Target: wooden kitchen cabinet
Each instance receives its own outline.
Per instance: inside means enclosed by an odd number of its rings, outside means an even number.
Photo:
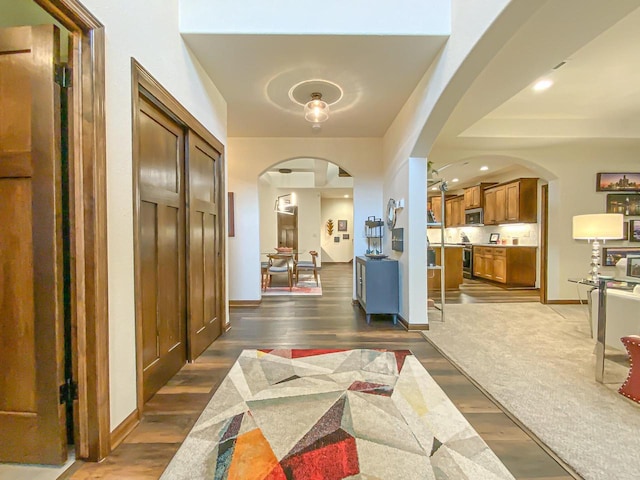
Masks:
[[[492,280],[493,276],[492,267],[493,265],[492,248],[477,247],[473,247],[473,275],[476,277],[484,278]]]
[[[462,258],[463,247],[459,246],[447,246],[445,252],[445,290],[458,290],[463,281]],[[441,282],[440,269],[429,269],[427,277],[428,293],[433,294],[440,291]],[[441,257],[442,247],[432,247],[435,252],[436,260],[436,265],[442,265]]]
[[[445,227],[452,227],[464,225],[464,196],[460,195],[446,200],[445,215]]]
[[[440,195],[436,196],[434,196],[430,198],[430,203],[431,209],[434,214],[436,220],[439,224],[442,220],[442,200]]]
[[[485,247],[473,246],[473,273],[475,277],[482,278],[510,286],[527,287],[535,287],[536,275],[536,247]]]
[[[483,223],[486,225],[496,224],[496,197],[495,190],[491,189],[484,192],[484,201],[485,205],[484,210],[484,219]]]
[[[488,225],[506,223],[533,223],[537,222],[537,178],[522,178],[506,183],[497,185],[486,189],[484,193],[485,210],[484,215],[484,224]]]
[[[516,182],[511,184],[505,185],[505,203],[506,207],[505,216],[505,220],[509,222],[515,222],[519,221],[519,212],[520,190],[520,182]]]
[[[484,207],[484,190],[490,186],[495,185],[495,183],[484,182],[474,186],[466,188],[464,191],[464,208],[465,210]]]

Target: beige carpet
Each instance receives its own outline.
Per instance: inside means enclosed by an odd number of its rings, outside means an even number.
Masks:
[[[626,367],[607,361],[607,381],[616,383],[603,386],[594,380],[594,343],[589,334],[586,310],[581,306],[547,306],[539,304],[470,304],[446,306],[446,322],[442,323],[430,315],[430,330],[423,334],[485,389],[583,477],[587,479],[636,480],[640,477],[638,463],[640,452],[640,406],[619,395],[615,389],[625,379]]]

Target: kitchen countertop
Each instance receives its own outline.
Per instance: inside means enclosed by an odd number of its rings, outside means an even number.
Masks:
[[[508,244],[504,245],[500,244],[488,244],[490,243],[482,244],[478,244],[474,243],[473,246],[488,247],[498,247],[515,248],[522,247],[535,248],[539,247],[537,245],[533,245],[521,244],[516,245]]]
[[[463,247],[467,246],[486,247],[497,247],[514,248],[523,247],[536,248],[539,246],[535,245],[520,244],[516,245],[508,244],[504,245],[500,244],[478,243],[463,244],[455,243],[444,243],[445,247]],[[431,244],[432,249],[441,245],[439,244]]]

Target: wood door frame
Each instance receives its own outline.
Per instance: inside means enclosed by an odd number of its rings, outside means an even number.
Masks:
[[[110,425],[108,334],[108,290],[106,160],[105,105],[105,39],[104,26],[77,0],[34,0],[46,11],[70,31],[73,53],[70,59],[73,69],[70,93],[69,137],[71,249],[73,257],[71,290],[72,326],[76,333],[73,349],[74,375],[78,384],[78,402],[75,414],[76,444],[76,458],[99,462],[111,452]]]
[[[548,184],[541,185],[541,196],[540,247],[540,278],[539,282],[540,298],[540,303],[544,304],[548,303],[547,281],[548,265],[548,212],[548,199],[549,195]]]
[[[133,202],[134,273],[135,297],[136,333],[137,404],[139,413],[143,412],[144,407],[143,390],[143,369],[141,324],[142,314],[142,308],[140,295],[141,285],[139,242],[139,211],[140,207],[138,142],[137,133],[139,102],[140,95],[144,95],[146,99],[153,103],[166,114],[177,122],[198,135],[220,154],[220,187],[217,192],[217,201],[219,205],[219,219],[221,231],[226,233],[226,216],[227,200],[225,184],[226,171],[224,149],[223,144],[210,132],[143,67],[136,59],[131,58],[132,124],[133,157],[132,162]],[[222,234],[220,240],[222,270],[221,275],[221,320],[222,330],[225,331],[228,323],[226,316],[226,235]],[[188,151],[188,132],[185,132],[186,146]],[[189,350],[188,327],[187,329],[187,353]],[[187,327],[189,322],[188,303],[187,303]],[[185,160],[185,168],[189,161],[187,156]]]

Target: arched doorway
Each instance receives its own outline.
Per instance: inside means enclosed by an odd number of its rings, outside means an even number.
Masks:
[[[354,251],[354,226],[353,179],[349,173],[334,163],[318,158],[300,157],[283,161],[271,166],[259,175],[258,182],[261,263],[265,261],[268,253],[273,252],[275,247],[288,247],[300,252],[300,256],[308,260],[309,251],[318,251],[317,263],[320,268],[323,263],[347,263],[353,261]]]
[[[555,178],[553,174],[539,165],[526,159],[502,155],[478,155],[447,163],[433,161],[429,191],[428,208],[436,211],[438,222],[444,211],[444,220],[442,228],[428,228],[428,237],[431,244],[450,246],[446,250],[445,276],[446,303],[480,303],[492,301],[511,302],[537,302],[546,299],[546,281],[548,217],[546,213],[548,186]],[[526,203],[530,212],[524,220],[507,219],[494,222],[491,211],[499,196],[493,197],[493,191],[504,185],[521,186],[525,184],[529,185],[527,192],[513,198],[517,206]],[[503,278],[510,256],[498,259],[497,275],[486,274],[490,262],[493,269],[496,260],[490,258],[491,251],[485,252],[486,246],[497,240],[494,255],[521,253],[524,259],[519,257],[513,268],[526,273],[528,280],[522,280],[522,285],[510,284],[511,280]],[[441,278],[432,279],[428,273],[428,287],[430,299],[436,296],[440,299]],[[477,204],[471,205],[469,198],[474,190],[478,194]],[[502,193],[499,200],[506,209],[507,198]],[[524,248],[505,250],[502,246],[515,246]],[[487,263],[487,270],[482,268],[483,262]],[[454,261],[459,256],[461,261]],[[444,183],[444,193],[441,187]]]

